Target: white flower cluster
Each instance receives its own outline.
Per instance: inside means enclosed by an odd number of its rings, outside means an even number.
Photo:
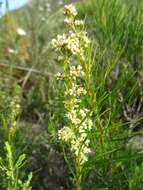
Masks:
[[[57,35],[57,39],[53,39],[52,42],[52,46],[57,50],[61,50],[68,42],[67,35],[65,34],[61,34],[63,35]]]
[[[81,95],[84,94],[85,95],[86,94],[86,90],[82,87],[81,86],[74,83],[73,82],[71,88],[66,90],[65,93],[66,97],[68,95],[76,97]]]
[[[84,72],[82,67],[81,65],[75,66],[76,65],[71,65],[69,69],[68,81],[69,79],[75,81],[78,79],[76,78],[81,78],[85,76],[85,72]],[[78,85],[77,85],[73,82],[72,84],[71,82],[71,87],[72,85],[70,92],[67,92],[66,90],[65,95],[69,95],[68,94],[70,95],[75,94],[75,95],[78,94],[80,95],[81,93],[86,94],[86,90],[81,87]],[[62,80],[67,77],[62,73],[58,72],[55,76],[57,79],[58,80]],[[75,93],[76,91],[76,94]]]
[[[64,14],[69,17],[75,17],[77,14],[76,8],[71,4],[67,5],[65,5],[64,8]]]
[[[57,35],[57,39],[53,39],[52,41],[52,45],[56,50],[57,51],[62,51],[64,53],[65,51],[72,55],[79,56],[84,60],[85,59],[84,56],[84,49],[87,48],[90,42],[87,36],[87,33],[83,31],[82,31],[75,33],[71,31],[70,30],[69,36],[65,35],[67,34]]]
[[[85,139],[84,135],[83,138],[81,135],[81,137],[74,139],[72,139],[71,144],[71,151],[74,152],[74,153],[78,159],[78,161],[80,164],[81,165],[82,165],[89,160],[88,159],[87,153],[88,155],[91,151],[89,147],[90,140],[89,142],[89,140],[85,140]]]
[[[80,104],[81,100],[80,96],[86,95],[86,93],[87,93],[85,89],[81,84],[77,84],[78,80],[79,76],[80,78],[85,76],[85,74],[81,65],[77,65],[79,66],[70,66],[69,69],[69,76],[68,76],[71,82],[71,87],[66,89],[65,94],[66,101],[65,102],[65,107],[68,111],[66,115],[69,121],[71,126],[67,127],[63,127],[58,133],[59,139],[61,139],[67,142],[70,142],[71,148],[71,150],[75,156],[78,160],[79,164],[82,165],[88,160],[88,155],[91,151],[89,147],[90,143],[90,141],[88,138],[88,133],[92,128],[93,123],[92,123],[90,110],[86,108],[81,108]],[[58,75],[62,76],[62,73]]]
[[[70,76],[74,78],[72,79],[77,79],[75,78],[80,76],[83,77],[85,76],[85,74],[81,65],[76,66],[78,67],[74,66],[71,66],[70,69]]]
[[[57,80],[63,80],[65,77],[62,73],[58,72],[55,76]]]
[[[88,155],[91,151],[89,147],[90,143],[90,141],[88,138],[88,133],[92,128],[93,123],[92,122],[88,115],[91,112],[87,109],[80,109],[75,105],[73,105],[75,108],[67,113],[66,116],[69,120],[72,125],[72,127],[64,127],[58,132],[59,138],[60,139],[64,140],[66,142],[70,142],[71,148],[71,150],[78,160],[79,164],[81,165],[88,161]]]
[[[60,130],[59,131],[59,139],[61,139],[65,141],[68,141],[75,138],[75,136],[72,130],[68,127],[64,127]]]
[[[66,59],[68,65],[66,70],[64,70],[64,73],[57,73],[56,76],[58,80],[68,81],[68,85],[64,85],[66,86],[65,94],[64,92],[65,100],[64,105],[67,111],[66,116],[69,122],[69,126],[66,126],[59,130],[58,133],[59,139],[69,143],[72,152],[76,161],[81,165],[82,165],[88,160],[88,156],[91,151],[89,147],[90,146],[90,142],[88,134],[92,128],[93,123],[92,123],[90,110],[84,107],[84,104],[82,104],[82,98],[86,97],[87,92],[82,83],[83,79],[85,75],[84,69],[82,65],[82,61],[85,60],[84,53],[90,42],[85,31],[80,31],[79,26],[83,25],[83,21],[75,20],[77,13],[76,8],[72,5],[66,5],[64,9],[64,13],[67,17],[64,21],[72,28],[68,35],[67,34],[59,35],[58,34],[57,39],[53,39],[52,42],[53,47],[62,54],[63,58],[65,54],[68,55],[68,62]],[[70,56],[69,55],[73,55],[82,58],[78,65],[77,64],[73,65],[70,60]]]
[[[77,12],[74,6],[70,4],[71,5],[66,5],[64,9],[64,13],[66,17],[64,21],[70,26],[71,30],[70,30],[68,35],[64,34],[61,35],[57,35],[57,38],[52,40],[52,45],[56,50],[57,51],[62,51],[64,54],[65,52],[69,53],[69,55],[79,56],[82,60],[85,60],[84,53],[84,49],[87,48],[90,42],[85,31],[79,31],[78,27],[84,24],[85,23],[81,20],[76,20],[75,18],[77,14]]]

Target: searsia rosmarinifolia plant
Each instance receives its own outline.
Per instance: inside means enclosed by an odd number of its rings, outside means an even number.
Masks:
[[[83,27],[83,20],[76,20],[77,11],[74,6],[71,4],[64,7],[65,23],[69,25],[70,29],[69,34],[58,35],[57,38],[52,40],[52,44],[55,49],[62,53],[59,57],[64,64],[64,72],[56,74],[57,80],[63,81],[65,90],[64,95],[65,99],[64,106],[67,112],[66,116],[68,120],[68,125],[59,130],[58,133],[59,139],[68,143],[69,143],[72,156],[73,160],[74,160],[75,174],[76,189],[79,190],[81,189],[82,174],[82,170],[85,164],[88,160],[88,156],[91,151],[89,147],[90,141],[88,137],[88,133],[92,128],[93,123],[91,117],[92,114],[84,102],[86,101],[86,93],[87,95],[86,86],[84,80],[86,66],[85,65],[86,62],[85,51],[89,46],[90,42],[85,31],[80,29]],[[74,56],[74,65],[72,59]]]

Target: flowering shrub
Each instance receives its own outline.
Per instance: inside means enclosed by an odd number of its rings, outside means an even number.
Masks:
[[[61,53],[60,57],[64,64],[64,72],[56,74],[57,80],[63,81],[65,88],[64,96],[65,100],[64,102],[64,106],[67,112],[65,116],[67,118],[69,125],[64,127],[58,131],[58,136],[60,140],[64,141],[69,144],[77,173],[79,176],[86,161],[87,163],[89,154],[91,151],[89,147],[90,143],[88,136],[89,133],[92,128],[93,123],[91,119],[91,111],[84,105],[84,101],[86,98],[87,91],[85,87],[84,80],[85,75],[86,75],[85,71],[86,57],[85,59],[86,49],[89,47],[90,41],[87,36],[87,34],[82,28],[84,24],[82,20],[76,20],[77,12],[74,6],[71,4],[64,7],[65,23],[69,25],[70,29],[69,34],[58,35],[57,38],[52,40],[52,44],[56,51]],[[80,186],[81,180],[77,180],[77,190]]]
[[[85,73],[82,65],[86,64],[85,63],[85,48],[87,48],[90,42],[87,36],[85,31],[80,31],[79,27],[83,25],[83,21],[80,21],[75,19],[77,12],[74,6],[71,4],[64,7],[65,22],[70,26],[71,30],[68,35],[64,34],[62,35],[58,35],[57,38],[52,40],[52,44],[56,51],[61,51],[63,56],[63,60],[69,65],[66,66],[68,70],[66,70],[64,74],[59,73],[56,75],[58,80],[63,80],[68,85],[65,90],[65,100],[64,104],[67,111],[66,117],[68,118],[70,125],[62,128],[58,133],[59,135],[59,139],[66,141],[70,141],[71,146],[71,150],[75,158],[76,162],[81,165],[85,163],[88,159],[88,154],[91,151],[89,147],[90,142],[87,137],[88,131],[90,131],[92,127],[92,121],[89,117],[91,111],[83,107],[82,102],[82,98],[87,94],[86,90],[80,81],[82,79],[84,79]],[[81,58],[82,62],[79,62],[75,65],[72,64],[71,59],[72,56],[75,56]],[[67,59],[66,55],[69,56]]]

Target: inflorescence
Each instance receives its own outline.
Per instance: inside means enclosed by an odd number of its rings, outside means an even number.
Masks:
[[[58,131],[58,135],[59,139],[69,143],[71,151],[72,152],[76,162],[82,165],[88,160],[88,156],[91,151],[89,147],[90,143],[88,136],[93,124],[91,118],[91,114],[90,110],[86,108],[82,102],[87,93],[87,92],[82,82],[84,80],[85,74],[83,67],[83,63],[85,62],[85,51],[88,47],[90,43],[89,39],[88,39],[86,31],[82,30],[84,23],[82,20],[76,20],[77,12],[74,6],[72,4],[64,6],[64,14],[66,17],[64,21],[71,28],[68,34],[57,35],[57,38],[52,40],[52,44],[56,51],[59,51],[64,63],[65,59],[68,65],[64,72],[64,73],[56,73],[57,80],[61,80],[67,82],[67,83],[64,95],[65,99],[64,104],[66,111],[67,109],[67,114],[65,115],[69,122],[69,125],[64,127]],[[71,59],[72,56],[79,59],[78,64],[72,63]]]

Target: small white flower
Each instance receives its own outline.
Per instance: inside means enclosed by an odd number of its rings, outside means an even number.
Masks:
[[[59,71],[56,75],[55,73],[55,77],[58,79],[56,80],[62,80],[64,77],[65,76],[61,73]]]
[[[61,139],[65,141],[69,141],[70,139],[74,139],[75,137],[75,136],[71,129],[70,128],[65,126],[66,127],[64,127],[60,130],[58,132],[59,139]]]
[[[73,24],[74,21],[73,18],[66,18],[65,17],[64,22],[69,25]]]
[[[80,26],[84,24],[85,23],[81,20],[75,20],[74,24],[77,26]]]
[[[23,36],[27,35],[26,34],[25,30],[21,28],[17,28],[17,31],[18,35]]]
[[[12,54],[17,54],[17,51],[13,49],[8,49],[8,52]]]
[[[82,118],[86,117],[86,116],[89,111],[89,110],[85,108],[86,109],[80,109],[79,112]]]
[[[76,8],[71,4],[67,5],[65,5],[64,10],[64,14],[68,16],[74,16],[74,18],[77,14]]]
[[[78,71],[81,71],[83,69],[81,65],[78,65],[77,68]]]

